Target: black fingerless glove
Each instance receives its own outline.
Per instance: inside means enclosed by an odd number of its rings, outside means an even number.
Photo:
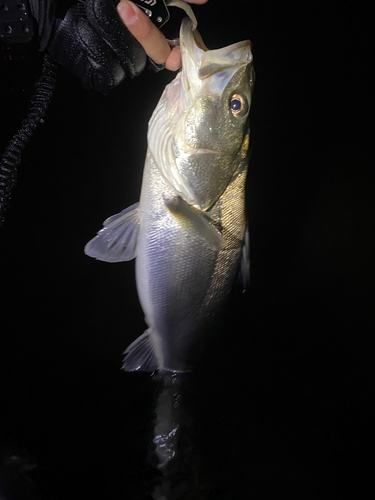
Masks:
[[[145,67],[147,59],[146,53],[138,41],[134,38],[123,24],[117,13],[116,8],[119,0],[53,0],[30,0],[31,11],[38,23],[40,50],[47,50],[58,62],[78,76],[85,87],[104,92],[109,90],[117,85],[126,77],[133,77],[141,73]]]

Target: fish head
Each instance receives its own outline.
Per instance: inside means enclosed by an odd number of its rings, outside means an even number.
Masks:
[[[155,120],[149,130],[160,131],[153,136],[151,151],[158,150],[157,162],[168,181],[184,200],[202,210],[207,210],[216,202],[232,179],[247,166],[247,155],[249,143],[249,114],[254,78],[250,40],[246,40],[220,49],[208,50],[198,32],[193,26],[190,20],[186,18],[182,23],[180,33],[180,43],[182,58],[182,70],[167,90],[161,100],[162,107],[156,110],[156,115],[165,120],[162,125]],[[156,145],[155,140],[159,134],[164,139]]]
[[[182,127],[178,131],[182,136],[178,139],[194,148],[202,150],[206,149],[228,154],[238,151],[248,128],[248,120],[251,101],[251,94],[253,81],[252,68],[252,57],[250,41],[239,42],[224,48],[210,51],[205,46],[197,30],[193,30],[188,19],[184,19],[181,28],[181,34],[180,38],[182,58],[182,86],[180,100],[180,113],[185,114]]]

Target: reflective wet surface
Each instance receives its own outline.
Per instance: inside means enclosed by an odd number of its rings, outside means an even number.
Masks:
[[[82,250],[104,219],[138,200],[146,142],[147,121],[170,75],[147,73],[105,97],[83,90],[74,78],[61,71],[47,122],[37,133],[26,153],[0,244],[0,500],[120,499],[219,500],[291,498],[308,499],[363,498],[373,486],[374,402],[375,386],[374,363],[374,251],[373,86],[367,75],[373,58],[371,29],[365,7],[342,4],[340,10],[317,4],[308,11],[289,2],[252,2],[249,17],[240,15],[228,28],[226,2],[209,0],[199,20],[202,35],[208,46],[219,47],[248,37],[252,38],[257,77],[252,112],[252,155],[247,192],[251,240],[251,283],[248,293],[235,290],[220,330],[207,349],[194,374],[185,380],[162,380],[156,376],[120,372],[122,352],[146,328],[136,294],[133,263],[111,265],[87,259]],[[3,149],[24,113],[33,73],[38,77],[40,57],[30,55],[11,73],[1,64],[1,145]],[[210,2],[217,16],[217,29],[208,16]]]

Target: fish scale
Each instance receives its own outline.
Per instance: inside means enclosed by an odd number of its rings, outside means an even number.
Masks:
[[[191,364],[189,350],[195,350],[194,336],[199,336],[199,313],[212,277],[216,253],[212,250],[207,250],[203,244],[201,237],[181,228],[178,223],[165,207],[163,193],[166,199],[175,194],[162,177],[149,154],[146,164],[141,196],[142,215],[147,222],[141,227],[138,242],[139,251],[136,263],[137,282],[141,282],[142,286],[138,291],[142,307],[150,322],[149,327],[154,331],[163,332],[162,341],[164,347],[165,357],[163,364],[164,369],[182,371]],[[159,226],[159,213],[163,213],[163,231],[152,229]],[[162,233],[163,248],[156,247]],[[150,196],[150,191],[156,191],[160,196]],[[192,281],[196,285],[193,290],[188,286]],[[169,358],[173,359],[173,367],[169,368]],[[177,358],[185,358],[177,363]]]

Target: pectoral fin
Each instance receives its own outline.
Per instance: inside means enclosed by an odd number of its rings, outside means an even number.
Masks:
[[[97,235],[87,243],[84,250],[87,255],[96,259],[108,262],[119,262],[132,260],[136,255],[136,248],[140,224],[138,213],[138,202],[117,214],[106,219],[103,224],[103,229],[99,231]]]
[[[194,233],[198,234],[204,239],[212,250],[219,251],[226,246],[226,240],[222,235],[209,221],[206,215],[201,211],[185,202],[179,195],[178,197],[165,201],[166,206],[175,218],[184,226],[189,230],[194,231]]]

